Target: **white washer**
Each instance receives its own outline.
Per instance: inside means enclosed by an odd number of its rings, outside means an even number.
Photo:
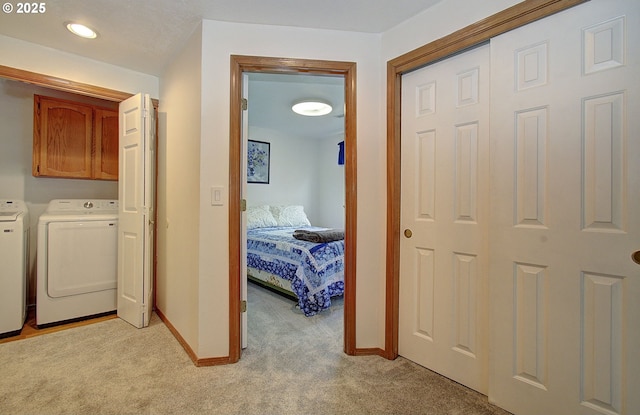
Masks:
[[[40,216],[38,226],[36,324],[39,326],[111,312],[116,309],[117,253],[118,200],[57,199],[50,202],[45,212]]]
[[[27,278],[29,270],[29,232],[30,224],[29,213],[24,201],[0,199],[0,338],[19,334],[26,319],[26,306]]]

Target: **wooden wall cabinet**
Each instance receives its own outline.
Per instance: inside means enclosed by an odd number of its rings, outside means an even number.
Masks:
[[[83,179],[118,180],[118,111],[87,104],[38,95],[34,95],[34,131],[32,172],[34,176]]]

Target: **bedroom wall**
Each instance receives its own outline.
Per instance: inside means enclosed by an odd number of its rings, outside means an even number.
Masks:
[[[318,226],[331,228],[344,229],[345,225],[345,169],[344,165],[338,165],[338,143],[344,140],[344,134],[341,133],[321,140],[319,149],[317,155],[319,161],[317,175],[319,179],[318,184],[318,194],[322,196],[317,202],[318,211],[317,216],[317,222]]]
[[[318,150],[318,142],[314,140],[302,140],[298,137],[292,136],[280,131],[266,128],[249,126],[249,139],[270,143],[270,175],[268,184],[247,183],[247,205],[254,206],[266,204],[275,205],[295,204],[304,206],[306,214],[312,222],[317,218],[315,200],[316,196],[315,183],[318,160],[310,155],[315,155]]]
[[[379,35],[287,27],[241,24],[204,20],[203,24],[202,69],[202,156],[208,163],[201,163],[200,228],[214,231],[200,233],[199,253],[200,311],[201,318],[198,354],[201,358],[227,356],[229,351],[228,302],[228,212],[210,204],[210,187],[217,185],[227,186],[229,179],[229,58],[230,54],[350,61],[357,62],[358,148],[358,227],[359,231],[357,273],[358,283],[356,295],[357,309],[357,347],[379,347],[384,344],[384,311],[380,301],[384,267],[384,225],[385,217],[384,136],[383,115],[379,85],[384,82],[380,65]]]
[[[302,205],[311,223],[317,226],[332,227],[344,227],[344,166],[337,166],[337,156],[338,150],[337,141],[331,137],[301,140],[298,136],[292,136],[277,130],[249,126],[249,140],[270,142],[270,179],[268,184],[248,183],[247,188],[247,205],[254,206],[266,204],[273,205]],[[342,218],[335,214],[338,209],[342,210]]]

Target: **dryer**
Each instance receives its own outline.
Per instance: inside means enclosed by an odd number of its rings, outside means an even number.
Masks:
[[[0,199],[0,338],[19,334],[26,319],[27,303],[26,299],[29,268],[29,241],[30,219],[28,210],[24,201]]]
[[[46,210],[38,220],[36,324],[40,326],[112,312],[117,309],[117,246],[118,200],[55,199],[51,201]]]

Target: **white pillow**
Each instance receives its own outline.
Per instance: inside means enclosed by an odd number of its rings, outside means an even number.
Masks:
[[[247,229],[251,229],[267,227],[274,227],[278,226],[276,221],[270,211],[268,205],[263,205],[261,206],[247,207]]]
[[[288,206],[270,206],[271,212],[277,223],[277,226],[284,227],[293,227],[312,226],[305,213],[303,206],[295,205],[290,205]]]

